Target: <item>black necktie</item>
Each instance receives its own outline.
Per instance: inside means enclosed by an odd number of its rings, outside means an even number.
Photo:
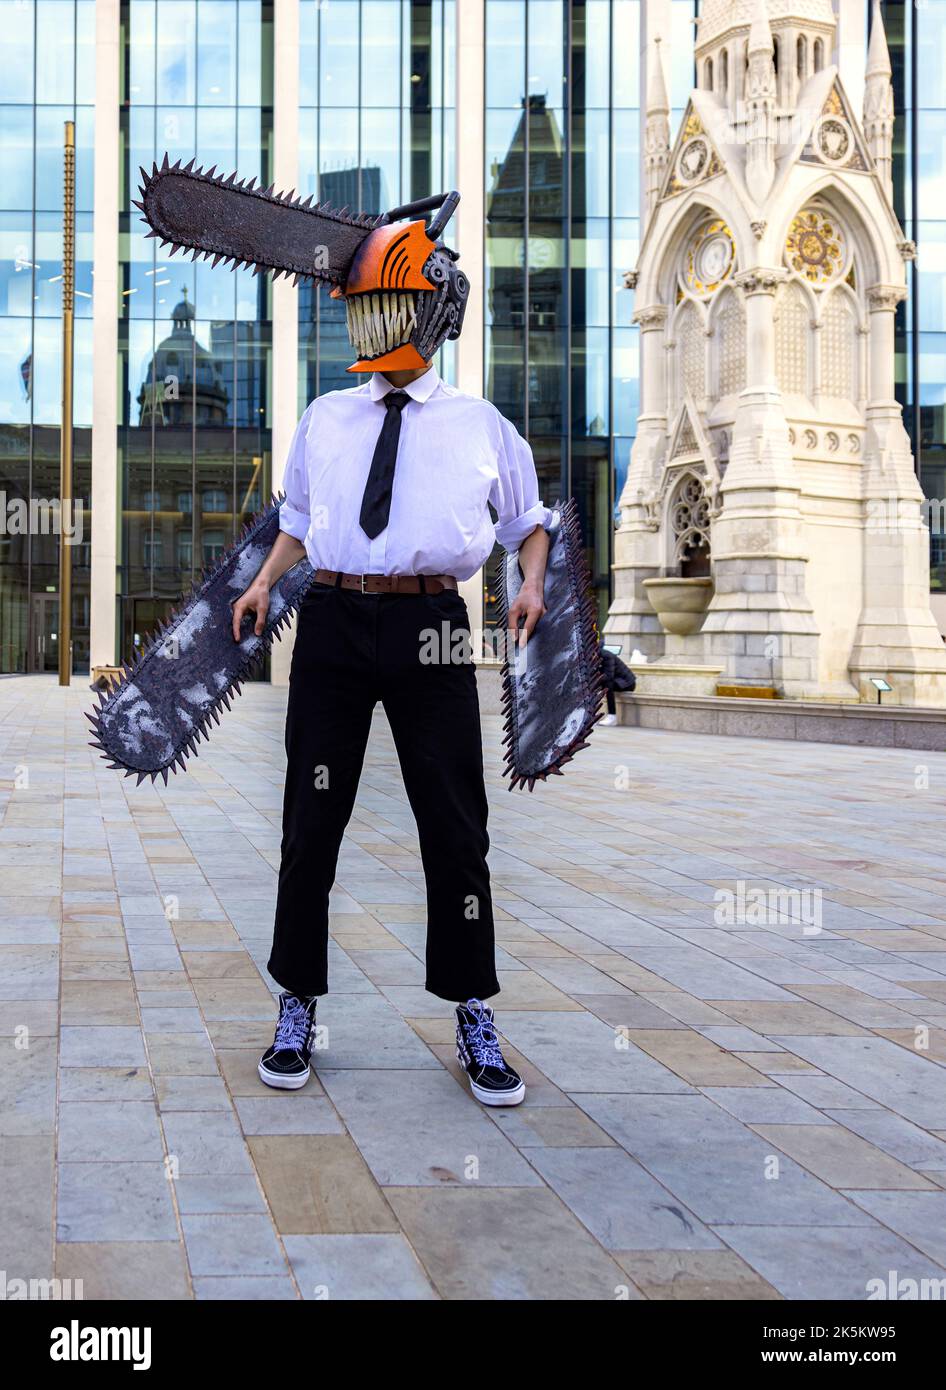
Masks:
[[[360,514],[360,525],[370,539],[377,537],[388,525],[401,424],[401,413],[410,398],[406,392],[390,391],[384,398],[386,408],[384,420],[374,453],[363,497]]]

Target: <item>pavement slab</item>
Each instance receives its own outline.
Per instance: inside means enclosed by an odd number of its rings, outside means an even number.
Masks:
[[[267,973],[279,857],[286,691],[252,682],[187,772],[152,786],[118,778],[87,745],[86,685],[33,675],[0,681],[0,744],[30,766],[29,787],[4,782],[0,799],[0,1245],[7,1276],[81,1281],[85,1299],[865,1299],[902,1281],[946,1279],[946,901],[941,832],[928,794],[915,791],[915,752],[601,727],[563,779],[511,798],[502,780],[499,719],[483,717],[499,984],[494,1004],[506,1054],[527,1082],[524,1106],[483,1110],[456,1061],[452,1007],[424,990],[425,894],[419,849],[388,726],[379,708],[330,903],[330,974],[311,1080],[303,1092],[277,1094],[261,1085],[256,1062],[272,1038],[277,986]],[[820,893],[821,931],[811,933],[779,909],[786,893]],[[932,774],[946,775],[946,754],[923,753]]]

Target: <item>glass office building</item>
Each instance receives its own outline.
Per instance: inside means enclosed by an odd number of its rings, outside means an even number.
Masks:
[[[131,199],[138,197],[139,168],[168,157],[186,163],[199,151],[201,164],[227,174],[234,168],[268,186],[272,149],[272,6],[252,0],[129,0],[121,5],[119,257],[120,261],[118,458],[121,516],[118,552],[119,648],[128,652],[164,617],[169,607],[208,563],[217,559],[270,492],[271,446],[268,412],[269,281],[201,262],[170,258],[148,234]]]
[[[61,392],[61,343],[63,147],[65,121],[75,121],[77,174],[75,340],[75,495],[86,503],[80,514],[83,542],[74,553],[74,657],[77,668],[87,667],[89,656],[89,513],[92,350],[92,133],[94,98],[94,0],[39,0],[29,4],[3,0],[0,4],[0,307],[0,672],[58,669],[58,542],[47,503],[59,495]]]
[[[483,208],[458,242],[483,287],[460,346],[447,344],[438,366],[449,381],[489,396],[532,442],[546,500],[571,494],[579,501],[599,613],[607,611],[616,501],[624,483],[638,408],[638,342],[622,275],[637,262],[644,57],[659,32],[675,125],[692,85],[695,0],[140,0],[0,0],[0,495],[0,672],[56,668],[58,537],[11,525],[11,504],[56,498],[59,466],[62,128],[67,118],[77,126],[76,493],[82,503],[84,542],[75,552],[74,666],[78,671],[125,656],[235,534],[281,476],[281,458],[302,405],[315,394],[351,384],[342,306],[310,287],[282,296],[264,279],[161,253],[134,210],[138,166],[168,155],[288,187],[370,212],[460,184],[465,208]],[[908,301],[898,312],[898,384],[928,495],[945,496],[946,226],[936,208],[946,150],[946,3],[884,3],[897,98],[896,199],[905,230],[920,246]],[[946,590],[945,525],[933,538],[933,583]],[[494,559],[483,575],[481,617],[487,625],[494,617]],[[855,10],[865,35],[868,4],[842,0],[841,19]],[[93,342],[114,344],[94,366]],[[109,285],[95,298],[93,269]]]
[[[907,236],[916,242],[918,255],[909,272],[909,298],[897,311],[898,392],[924,491],[931,502],[929,517],[931,532],[931,585],[935,595],[946,595],[946,220],[942,200],[946,177],[946,4],[941,0],[885,0],[882,6],[892,64],[895,101],[894,187],[895,207]]]
[[[328,5],[302,3],[299,17],[298,192],[336,207],[371,212],[382,211],[455,186],[455,84],[456,0],[334,0]],[[345,371],[351,359],[343,304],[308,282],[299,286],[299,413],[315,395],[354,384]],[[452,346],[446,346],[439,368],[452,378]]]

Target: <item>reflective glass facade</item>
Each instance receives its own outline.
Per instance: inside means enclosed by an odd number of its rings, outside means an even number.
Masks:
[[[298,190],[336,204],[374,211],[456,185],[457,139],[483,155],[483,389],[532,442],[546,498],[577,496],[601,615],[608,605],[615,503],[625,478],[638,410],[638,339],[622,274],[636,263],[639,230],[640,54],[648,0],[484,0],[483,110],[455,112],[456,0],[301,0],[299,5]],[[272,181],[273,151],[273,36],[277,6],[253,0],[123,0],[120,21],[118,301],[119,359],[115,466],[120,520],[115,567],[115,654],[129,652],[270,492],[272,293],[267,280],[161,254],[133,210],[138,166],[168,154]],[[92,193],[96,7],[92,0],[0,0],[0,491],[4,505],[57,498],[59,474],[62,150],[63,120],[77,121],[76,493],[82,502],[85,542],[74,553],[74,666],[81,671],[89,660],[89,513],[92,409]],[[946,0],[884,0],[897,106],[894,182],[898,214],[920,251],[897,322],[898,390],[928,496],[946,499],[946,226],[939,203],[946,176]],[[5,520],[0,539],[0,672],[57,667],[57,536],[17,533]],[[352,384],[344,369],[351,359],[341,305],[301,285],[298,303],[298,409],[316,394]],[[693,0],[667,0],[660,17],[674,130],[693,82]],[[933,586],[946,595],[946,506],[932,512]],[[494,617],[494,557],[484,579],[485,621]],[[447,344],[439,366],[449,380],[457,380],[456,348]]]
[[[637,406],[637,334],[630,322],[630,296],[621,294],[622,272],[635,264],[638,238],[639,166],[639,0],[486,0],[486,393],[531,441],[546,501],[573,494],[578,500],[601,612],[607,607],[615,472],[626,469]],[[486,578],[485,621],[494,620],[496,552]]]
[[[578,501],[599,614],[603,620],[609,602],[614,508],[626,476],[639,403],[638,334],[631,322],[632,296],[624,290],[623,273],[636,264],[639,235],[641,98],[639,71],[641,0],[486,0],[485,66],[486,248],[486,393],[531,441],[546,501],[573,494]],[[692,83],[692,0],[672,0],[671,101],[678,119]],[[495,621],[497,549],[485,576],[485,620]]]
[[[88,666],[91,401],[92,367],[92,173],[94,0],[0,0],[0,315],[0,671],[55,670],[58,665],[58,537],[48,525],[23,534],[19,521],[24,508],[58,499],[60,483],[62,231],[64,122],[75,120],[77,174],[75,344],[75,497],[81,500],[84,543],[74,549],[73,659],[77,670]]]
[[[931,582],[934,593],[946,594],[946,265],[946,226],[942,194],[946,181],[946,3],[942,0],[912,3],[888,0],[882,6],[892,62],[896,113],[894,156],[895,205],[907,236],[917,243],[918,255],[909,273],[910,298],[897,311],[898,390],[925,494],[934,501],[929,516],[931,531]],[[922,54],[922,60],[914,64],[914,54]]]
[[[118,559],[120,650],[128,652],[160,619],[206,564],[216,559],[270,492],[271,456],[268,379],[271,336],[268,279],[163,254],[130,202],[137,197],[138,168],[164,156],[187,163],[199,150],[201,163],[226,175],[236,169],[268,186],[272,155],[272,7],[253,0],[132,0],[122,6],[121,208],[120,217],[120,389],[118,458],[121,480],[121,521]]]
[[[375,213],[455,186],[454,130],[455,0],[331,0],[330,4],[303,4],[300,9],[299,192],[338,207]],[[346,330],[344,305],[313,286],[300,284],[299,323],[300,369],[300,412],[315,395],[354,384],[345,367],[353,360]],[[452,380],[453,348],[448,343],[441,353],[440,371]]]

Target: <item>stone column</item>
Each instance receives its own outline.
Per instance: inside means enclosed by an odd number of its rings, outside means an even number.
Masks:
[[[850,671],[864,699],[876,698],[869,676],[885,677],[895,690],[884,698],[891,703],[946,706],[946,651],[929,605],[929,535],[921,510],[922,492],[915,475],[909,439],[903,426],[901,408],[894,396],[894,318],[897,304],[907,296],[903,285],[876,284],[867,290],[870,314],[868,403],[863,474],[863,607],[852,651]]]
[[[620,499],[621,525],[615,537],[614,596],[605,630],[608,637],[623,644],[625,656],[636,647],[652,658],[662,655],[665,649],[665,635],[643,587],[644,579],[659,576],[664,566],[659,520],[658,488],[667,444],[666,325],[669,311],[664,305],[653,305],[636,310],[632,319],[640,328],[641,409],[626,482]]]
[[[99,0],[95,8],[95,107],[93,260],[94,264],[93,331],[93,361],[98,365],[93,373],[91,487],[92,510],[90,596],[90,666],[114,664],[116,658],[119,483],[117,447],[118,385],[119,244],[118,240],[120,71],[120,6],[117,0]]]
[[[279,490],[291,441],[299,418],[298,295],[291,279],[283,277],[272,283],[272,481],[274,490]],[[274,117],[272,178],[279,192],[296,188],[298,181],[299,0],[282,0],[274,9]],[[287,685],[295,630],[294,622],[279,641],[273,643],[270,664],[273,685]]]
[[[807,698],[817,695],[818,633],[805,586],[807,551],[799,502],[800,486],[796,475],[775,367],[774,297],[787,272],[759,266],[734,278],[743,295],[746,312],[746,387],[740,395],[729,460],[720,488],[720,507],[712,525],[711,544],[715,589],[703,628],[705,659],[726,662],[728,682],[775,687],[784,697]]]

